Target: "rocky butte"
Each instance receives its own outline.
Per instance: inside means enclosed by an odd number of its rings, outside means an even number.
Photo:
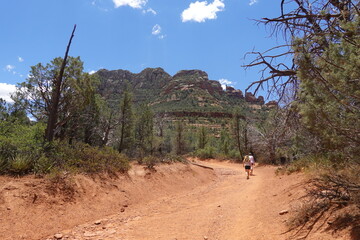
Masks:
[[[156,113],[167,112],[178,113],[187,113],[191,115],[195,113],[230,113],[236,105],[248,104],[252,109],[272,108],[277,106],[276,102],[272,101],[266,104],[262,96],[256,97],[250,92],[246,92],[245,97],[242,91],[229,86],[224,90],[219,82],[214,80],[209,80],[207,72],[199,70],[182,70],[178,72],[173,76],[167,73],[161,68],[147,68],[139,73],[132,73],[126,70],[111,70],[101,69],[96,73],[100,78],[99,92],[108,101],[116,102],[120,100],[122,93],[126,86],[133,94],[135,103],[145,103],[151,105]]]

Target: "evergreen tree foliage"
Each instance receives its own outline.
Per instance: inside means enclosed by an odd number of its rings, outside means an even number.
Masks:
[[[126,87],[123,93],[123,96],[120,103],[120,114],[119,119],[118,140],[118,150],[120,153],[127,149],[129,150],[132,146],[134,141],[134,119],[132,101],[132,95],[128,89],[128,87]]]
[[[221,152],[226,156],[228,156],[230,152],[231,148],[231,142],[229,133],[227,129],[222,129],[220,135],[220,152]]]
[[[135,126],[135,138],[136,144],[138,148],[142,153],[146,155],[151,154],[153,153],[154,143],[154,115],[151,109],[146,105],[141,105],[138,111],[137,118]]]
[[[186,148],[185,137],[185,127],[183,122],[181,121],[177,121],[175,124],[174,149],[176,154],[179,155],[183,154],[184,153]]]
[[[198,130],[197,138],[198,142],[198,149],[204,149],[208,142],[208,131],[206,127],[205,126],[201,126]]]
[[[294,41],[295,60],[299,67],[298,76],[301,81],[298,107],[301,115],[303,124],[308,128],[310,132],[320,140],[320,145],[323,150],[331,152],[342,152],[343,159],[354,158],[349,156],[359,156],[360,150],[358,147],[360,143],[360,56],[360,30],[359,19],[358,17],[352,22],[342,23],[343,32],[339,32],[323,36],[323,38],[331,39],[331,41],[320,56],[315,56],[309,52],[311,45],[318,43],[322,39],[309,39],[306,37]]]
[[[72,131],[79,127],[79,121],[76,120],[81,112],[92,102],[95,95],[94,90],[94,84],[95,80],[93,76],[83,72],[83,63],[79,57],[69,57],[64,71],[58,108],[58,117],[55,126],[54,137],[63,139],[68,136],[67,132]],[[59,57],[54,59],[49,63],[45,65],[40,63],[32,67],[28,79],[24,82],[18,84],[17,89],[13,97],[15,104],[21,106],[38,121],[43,122],[47,122],[50,112],[50,106],[52,103],[52,93],[55,87],[55,80],[59,73],[63,59]]]
[[[316,154],[320,152],[338,163],[343,163],[349,160],[355,160],[359,162],[360,126],[359,120],[360,114],[359,54],[360,44],[359,39],[360,35],[359,0],[343,0],[339,1],[325,0],[318,1],[297,0],[281,1],[281,16],[273,18],[264,18],[258,21],[272,26],[274,33],[282,32],[287,44],[274,47],[264,53],[254,52],[257,57],[246,67],[263,66],[263,77],[250,85],[259,88],[265,83],[270,85],[269,90],[274,92],[282,99],[287,99],[286,92],[291,92],[290,99],[294,101],[286,101],[288,114],[285,114],[288,124],[296,122],[301,126],[291,125],[301,133],[311,133],[306,137],[301,134],[294,134],[292,140],[301,140],[301,142],[293,142],[295,147],[304,146],[299,152],[310,154]],[[310,148],[313,152],[305,149],[307,145],[304,141],[313,143]],[[292,61],[286,61],[285,57],[290,57]],[[288,117],[298,118],[298,121],[292,119]],[[295,110],[299,114],[292,114]]]

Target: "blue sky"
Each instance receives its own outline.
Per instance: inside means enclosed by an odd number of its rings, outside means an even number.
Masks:
[[[270,0],[166,0],[2,0],[0,10],[0,27],[1,31],[0,46],[0,97],[8,98],[8,92],[13,90],[15,84],[24,81],[32,66],[40,62],[45,63],[58,56],[63,57],[73,26],[78,24],[70,51],[70,56],[80,56],[88,73],[103,68],[111,70],[124,69],[137,73],[148,67],[161,67],[171,75],[182,69],[198,69],[208,72],[210,80],[220,80],[243,91],[251,82],[260,79],[259,69],[244,70],[241,66],[251,59],[244,59],[245,53],[254,50],[263,51],[279,43],[276,39],[269,37],[270,30],[261,25],[257,25],[252,19],[278,16],[280,11],[280,1]]]

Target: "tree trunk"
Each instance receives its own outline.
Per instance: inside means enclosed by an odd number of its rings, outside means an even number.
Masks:
[[[65,54],[60,70],[59,74],[54,80],[54,88],[52,91],[52,95],[49,107],[49,113],[45,135],[45,140],[49,142],[53,141],[55,133],[56,125],[56,124],[58,120],[58,110],[60,99],[61,92],[61,88],[63,76],[70,47],[73,36],[74,38],[74,33],[76,29],[76,25],[75,24],[65,53]]]
[[[106,146],[107,143],[109,139],[109,135],[111,128],[112,127],[108,126],[105,131],[105,133],[104,137],[102,141],[102,146]]]
[[[118,149],[119,152],[121,153],[123,149],[124,138],[125,126],[124,121],[121,126],[120,141]]]
[[[247,120],[244,128],[244,142],[246,154],[249,152],[248,136],[248,128],[247,130],[248,126],[248,123]]]

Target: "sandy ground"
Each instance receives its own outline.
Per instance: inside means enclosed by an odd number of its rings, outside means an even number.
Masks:
[[[140,166],[134,166],[128,176],[96,178],[82,177],[72,180],[76,190],[73,194],[58,193],[54,195],[41,193],[39,189],[45,185],[45,180],[27,179],[26,183],[31,191],[23,191],[24,179],[20,180],[15,179],[10,182],[0,179],[0,194],[1,212],[0,239],[51,239],[142,240],[162,239],[171,240],[194,240],[198,239],[221,240],[265,240],[300,239],[310,233],[306,239],[326,240],[335,239],[356,239],[348,236],[318,229],[303,229],[296,236],[294,231],[289,232],[286,223],[300,203],[299,198],[304,194],[303,187],[304,176],[300,173],[287,176],[275,176],[275,167],[267,166],[256,167],[254,176],[247,180],[241,165],[227,162],[207,161],[198,163],[214,168],[213,170],[191,165],[174,164],[157,167],[157,172],[146,171]],[[285,209],[290,213],[278,214]]]

